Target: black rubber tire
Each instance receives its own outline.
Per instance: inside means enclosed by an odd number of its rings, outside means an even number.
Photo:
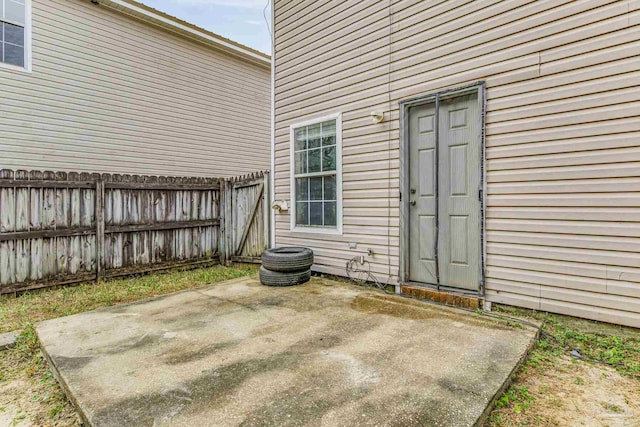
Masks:
[[[310,281],[311,273],[310,269],[300,272],[276,272],[268,270],[261,266],[259,272],[260,281],[263,285],[270,286],[276,286],[280,287],[297,285]]]
[[[307,270],[312,266],[314,259],[314,255],[312,249],[301,247],[282,247],[280,248],[268,249],[263,252],[262,257],[262,265],[268,270],[275,272],[298,272]]]

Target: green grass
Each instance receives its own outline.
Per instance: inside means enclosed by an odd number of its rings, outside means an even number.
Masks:
[[[0,296],[0,333],[24,328],[29,324],[48,319],[65,316],[116,304],[134,301],[150,297],[205,285],[252,274],[257,271],[257,266],[237,264],[232,267],[217,266],[212,268],[175,271],[164,273],[157,273],[124,279],[116,279],[95,283],[86,283],[75,286],[26,292],[17,296],[7,295]]]
[[[540,373],[558,370],[558,362],[561,357],[570,355],[571,350],[578,349],[584,362],[612,366],[621,374],[640,381],[640,331],[631,328],[588,321],[565,316],[503,306],[496,306],[496,311],[509,315],[525,318],[533,318],[542,322],[540,338],[535,345],[532,351],[516,375],[512,384],[507,390],[495,403],[495,408],[486,425],[495,426],[520,425],[553,425],[553,422],[544,421],[536,414],[527,413],[540,396],[533,395],[523,383],[535,370]],[[581,386],[585,384],[584,378],[576,375],[573,380],[574,384]],[[548,394],[546,387],[540,387],[539,393]],[[606,408],[613,412],[620,411],[620,408]]]
[[[516,413],[521,413],[529,407],[534,400],[534,397],[529,392],[527,386],[512,386],[507,390],[503,396],[496,401],[495,406],[497,408],[503,408],[509,406],[511,406]]]
[[[0,352],[0,386],[9,384],[13,381],[17,384],[27,383],[27,387],[14,387],[11,396],[0,396],[0,410],[4,411],[9,403],[21,407],[13,422],[19,422],[27,417],[34,425],[61,426],[78,426],[76,415],[57,382],[51,373],[40,349],[34,325],[40,321],[122,303],[130,302],[173,292],[202,286],[254,274],[257,270],[257,266],[237,264],[232,267],[217,266],[205,269],[187,270],[158,273],[123,279],[115,279],[98,283],[87,283],[76,286],[27,292],[17,296],[11,295],[0,296],[0,332],[22,329],[15,347]]]
[[[571,317],[508,307],[498,307],[498,311],[523,317],[532,317],[542,322],[542,335],[527,363],[534,364],[538,361],[548,361],[562,354],[567,354],[574,349],[579,350],[585,361],[600,363],[614,367],[622,374],[632,376],[640,379],[640,331],[636,329],[572,318]]]
[[[3,374],[0,380],[0,385],[13,380],[28,384],[27,388],[22,386],[18,396],[11,396],[12,403],[21,406],[21,398],[31,402],[26,402],[25,406],[34,407],[41,409],[30,417],[24,411],[23,407],[12,422],[17,423],[29,417],[35,425],[74,425],[76,418],[73,410],[50,370],[39,348],[39,342],[33,324],[26,324],[17,340],[15,347],[0,353],[0,370]]]

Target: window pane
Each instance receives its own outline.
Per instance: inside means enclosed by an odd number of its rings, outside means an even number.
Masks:
[[[4,62],[7,63],[18,66],[24,66],[24,48],[19,46],[10,45],[5,43],[4,46]]]
[[[335,136],[336,126],[336,122],[335,120],[331,120],[323,123],[322,124],[322,136],[325,137],[331,136]]]
[[[294,173],[296,174],[307,173],[307,153],[306,151],[302,151],[295,154],[295,168]]]
[[[296,201],[304,201],[309,200],[308,181],[310,180],[307,178],[297,178],[296,181]]]
[[[5,20],[24,25],[25,21],[25,7],[23,3],[12,0],[5,0]]]
[[[18,26],[4,23],[4,42],[14,44],[22,47],[24,44],[24,28]]]
[[[308,173],[319,172],[321,171],[321,149],[308,150]]]
[[[324,202],[324,226],[337,226],[336,216],[336,212],[337,208],[336,206],[336,202]]]
[[[325,176],[324,179],[324,200],[337,200],[336,197],[336,177],[334,176]]]
[[[309,223],[311,225],[323,225],[323,202],[310,202]]]
[[[321,143],[321,139],[320,124],[316,124],[308,126],[308,148],[316,148],[320,147]]]
[[[299,225],[309,225],[309,221],[308,208],[309,203],[307,202],[297,202],[296,205],[296,224]]]
[[[323,158],[322,169],[324,171],[336,171],[336,146],[326,147],[322,148],[322,154]]]
[[[323,187],[323,178],[321,177],[316,177],[312,178],[309,178],[310,184],[310,200],[321,200],[323,199],[322,195]]]
[[[335,145],[335,135],[330,135],[332,136],[323,136],[322,145],[324,146]]]
[[[295,140],[294,148],[296,151],[303,150],[307,148],[306,143],[306,127],[302,127],[294,130],[294,142]]]

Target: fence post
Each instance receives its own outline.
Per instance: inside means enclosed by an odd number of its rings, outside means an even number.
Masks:
[[[232,253],[234,249],[235,234],[233,212],[233,205],[234,183],[233,179],[227,179],[225,187],[225,226],[226,230],[225,235],[225,264],[230,262]]]
[[[102,178],[98,178],[96,182],[96,196],[95,200],[96,206],[95,208],[96,216],[96,282],[100,281],[102,274],[104,251],[105,211],[104,209],[105,203],[105,186]]]
[[[218,215],[219,219],[218,234],[218,253],[221,265],[225,265],[225,259],[226,247],[225,243],[226,239],[226,202],[226,180],[222,178],[219,181],[219,200]]]
[[[271,206],[271,199],[270,172],[264,172],[264,192],[263,196],[264,214],[264,248],[267,249],[271,247],[270,237],[271,235],[270,229],[271,223],[271,216],[272,211]]]

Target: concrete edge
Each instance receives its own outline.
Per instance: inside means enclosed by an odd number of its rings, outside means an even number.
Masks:
[[[11,348],[15,346],[18,338],[23,330],[16,330],[5,333],[0,334],[0,351],[5,350]]]
[[[88,419],[86,415],[80,408],[78,404],[70,390],[67,383],[61,375],[56,365],[53,360],[47,352],[41,341],[36,326],[36,333],[38,336],[39,346],[42,353],[49,366],[50,371],[62,389],[66,397],[72,405],[79,417],[81,422],[84,427],[88,427],[92,426]]]
[[[473,425],[475,427],[481,427],[485,424],[494,408],[496,402],[504,393],[513,382],[514,374],[521,368],[525,361],[531,353],[534,347],[538,341],[540,336],[540,328],[538,327],[535,334],[530,341],[525,351],[508,375],[506,379],[490,400],[482,414],[481,414]]]

